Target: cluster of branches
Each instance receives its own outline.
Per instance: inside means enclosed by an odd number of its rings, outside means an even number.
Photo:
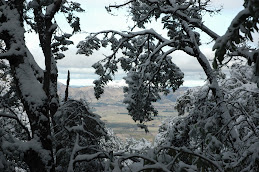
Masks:
[[[181,116],[188,112],[188,116],[183,118],[179,121],[174,120],[171,129],[164,129],[162,136],[171,135],[171,139],[166,141],[178,146],[189,145],[188,147],[195,150],[200,150],[203,152],[209,152],[211,158],[213,157],[214,160],[220,162],[226,171],[255,171],[258,166],[258,162],[259,158],[257,154],[259,150],[257,147],[258,143],[258,136],[259,132],[258,127],[258,89],[256,83],[252,82],[253,68],[246,65],[234,64],[231,68],[231,74],[230,78],[220,78],[219,81],[222,91],[224,94],[224,100],[231,115],[231,117],[225,125],[220,124],[220,117],[219,104],[215,102],[213,95],[209,91],[209,85],[207,84],[199,88],[191,89],[178,99],[176,106],[176,108]],[[233,127],[237,133],[242,144],[236,148],[235,144],[231,138],[231,134],[227,126],[229,122],[233,122]],[[181,142],[182,138],[185,142]],[[176,139],[177,141],[173,143]]]
[[[80,138],[84,138],[83,143],[87,145],[95,144],[92,140],[96,140],[105,134],[104,125],[100,122],[99,117],[88,111],[88,107],[84,104],[80,102],[67,101],[65,104],[61,104],[57,92],[57,78],[58,72],[56,64],[57,60],[64,57],[62,52],[68,50],[67,46],[73,43],[69,39],[73,33],[80,32],[79,18],[74,13],[84,11],[77,2],[62,0],[33,0],[29,1],[21,0],[0,0],[0,32],[1,52],[0,56],[1,62],[1,84],[0,115],[1,122],[0,135],[0,171],[15,171],[16,168],[31,171],[60,171],[67,167],[73,145],[70,139],[74,138],[76,133],[80,133]],[[41,69],[27,47],[24,39],[25,33],[31,31],[37,33],[40,41],[40,47],[43,53],[45,62],[45,69]],[[68,34],[61,31],[56,22],[55,16],[58,12],[62,12],[73,30],[72,34]],[[89,129],[89,123],[93,125]]]
[[[152,120],[152,114],[157,116],[157,111],[151,103],[160,99],[159,92],[162,92],[168,94],[171,88],[174,92],[183,82],[183,74],[177,66],[173,63],[169,54],[178,49],[175,48],[163,52],[163,48],[169,45],[176,45],[176,42],[162,38],[161,36],[152,29],[141,32],[135,32],[125,33],[114,31],[105,31],[89,36],[85,42],[80,42],[78,45],[79,51],[77,52],[88,55],[92,53],[92,49],[98,49],[101,45],[105,47],[110,43],[113,54],[94,64],[93,66],[96,70],[96,74],[100,76],[99,80],[94,81],[95,85],[95,94],[98,99],[103,92],[103,89],[108,81],[112,80],[112,77],[118,69],[118,65],[120,62],[121,68],[128,74],[124,78],[129,86],[124,88],[125,98],[124,103],[128,104],[127,108],[134,121],[146,122]],[[100,41],[96,36],[102,33],[106,36]],[[117,57],[120,49],[122,50],[123,57]]]
[[[169,145],[175,146],[179,148],[187,147],[189,151],[200,151],[199,155],[205,154],[210,165],[215,167],[205,167],[207,169],[219,171],[223,170],[256,170],[258,161],[258,147],[258,130],[257,123],[249,123],[252,119],[243,115],[248,114],[238,102],[225,97],[229,90],[218,82],[218,69],[235,57],[241,57],[247,59],[248,63],[253,66],[253,72],[248,73],[255,79],[248,82],[258,82],[258,49],[251,49],[246,43],[253,40],[252,32],[258,33],[258,10],[259,6],[258,1],[252,0],[246,0],[244,3],[244,9],[238,13],[231,23],[226,33],[222,36],[217,35],[214,31],[205,26],[202,20],[202,14],[219,12],[217,10],[209,9],[210,0],[198,1],[192,0],[188,1],[172,0],[130,0],[125,3],[118,5],[112,5],[106,8],[110,12],[115,8],[127,7],[130,14],[135,25],[131,31],[121,32],[111,30],[107,30],[91,34],[78,44],[78,53],[87,55],[91,55],[94,49],[98,50],[101,46],[106,48],[109,44],[113,53],[97,63],[93,66],[100,77],[95,83],[95,92],[97,98],[103,93],[103,87],[108,81],[112,80],[112,76],[118,69],[117,65],[120,63],[123,70],[128,74],[124,79],[128,85],[124,90],[125,94],[125,103],[128,104],[127,109],[135,121],[145,122],[150,120],[151,112],[156,115],[152,107],[145,105],[158,100],[158,92],[168,92],[168,88],[177,89],[182,83],[182,79],[183,75],[178,67],[174,65],[165,67],[173,69],[170,76],[166,74],[161,76],[165,71],[163,67],[163,63],[174,64],[169,59],[169,55],[175,51],[180,50],[196,58],[207,76],[208,84],[199,91],[197,95],[192,95],[190,91],[186,96],[192,96],[199,99],[192,104],[193,109],[188,117],[178,121],[175,125],[175,129],[168,135]],[[196,30],[200,30],[210,36],[215,43],[212,50],[216,50],[212,68],[207,58],[200,49],[200,35]],[[156,19],[161,18],[162,23],[167,31],[167,38],[161,35],[152,29],[145,29],[145,24],[151,21],[154,17]],[[158,166],[155,160],[151,165],[144,169],[158,169],[166,171],[171,169],[170,168]],[[190,99],[183,98],[183,104],[177,106],[180,113],[183,113],[185,105],[189,103]],[[142,89],[150,91],[150,83],[158,89],[153,91],[153,96],[148,96]],[[196,166],[191,170],[196,170],[200,169],[198,160],[191,159],[194,161],[184,163]],[[249,133],[253,135],[253,139],[244,138],[245,133]],[[237,129],[243,128],[239,124],[245,121],[246,131]],[[240,159],[236,158],[233,163],[229,162],[230,157],[241,157]],[[135,27],[143,28],[143,31],[134,31]],[[250,154],[246,156],[253,148],[255,153]],[[139,159],[145,159],[140,155],[136,155]],[[246,141],[247,145],[243,148],[242,144]],[[239,151],[248,148],[248,152]],[[138,92],[146,97],[138,96]],[[142,110],[137,106],[141,104]],[[190,130],[189,125],[195,129]],[[118,51],[122,50],[122,56]],[[254,115],[256,120],[258,115]],[[245,168],[246,164],[250,167]],[[200,163],[205,166],[206,163]],[[248,159],[252,160],[251,164]],[[174,159],[178,159],[177,155]],[[252,112],[256,114],[259,112]],[[240,121],[241,118],[245,119]]]

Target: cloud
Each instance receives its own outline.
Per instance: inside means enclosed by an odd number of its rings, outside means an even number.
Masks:
[[[73,86],[94,86],[93,81],[96,79],[71,79],[70,81],[70,85]],[[120,79],[121,80],[114,80],[108,83],[108,86],[117,87],[127,86],[126,85],[126,84],[124,80]],[[64,79],[58,79],[58,81],[66,85],[66,81],[68,80]]]
[[[90,67],[86,68],[82,68],[62,67],[58,69],[59,73],[59,78],[62,79],[66,79],[67,77],[67,73],[69,69],[70,72],[70,78],[75,79],[95,79],[99,78],[99,75],[95,74],[95,69]],[[121,69],[118,69],[118,70],[115,76],[113,76],[113,79],[121,79],[125,76],[126,76],[125,72]]]
[[[233,10],[239,10],[241,9],[244,2],[243,0],[212,0],[212,5],[217,7],[218,6],[223,6],[224,11],[229,11],[229,12]]]
[[[206,82],[203,80],[188,80],[184,81],[184,82],[182,86],[185,87],[192,87],[201,86],[205,84]]]
[[[70,82],[70,86],[94,86],[93,81],[96,79],[71,79]],[[184,81],[183,85],[181,86],[186,87],[192,87],[201,86],[205,84],[205,81],[200,79],[201,80],[188,80]],[[120,87],[127,86],[124,80],[122,79],[120,80],[115,80],[108,83],[108,86],[113,87]],[[66,79],[58,79],[58,81],[66,85]]]
[[[70,82],[70,86],[92,86],[94,85],[93,82],[95,79],[71,79]],[[65,79],[58,79],[58,81],[66,85],[67,80]]]

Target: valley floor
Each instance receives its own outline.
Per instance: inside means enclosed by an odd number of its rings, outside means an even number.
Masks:
[[[177,114],[171,107],[169,111],[167,106],[162,107],[158,107],[159,115],[156,117],[151,121],[147,123],[149,131],[149,133],[145,133],[144,129],[140,129],[137,125],[127,113],[127,109],[123,106],[107,105],[109,106],[104,106],[94,107],[93,111],[98,114],[102,117],[101,119],[105,122],[108,128],[112,128],[115,134],[124,140],[127,138],[134,137],[132,138],[139,139],[144,138],[152,142],[158,132],[158,129],[161,124],[161,122],[170,116],[176,116]]]

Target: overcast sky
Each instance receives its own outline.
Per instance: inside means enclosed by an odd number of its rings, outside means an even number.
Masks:
[[[75,45],[69,46],[69,50],[65,53],[66,57],[63,59],[58,61],[59,77],[59,82],[65,83],[66,81],[67,70],[69,69],[71,73],[71,85],[83,86],[92,85],[93,80],[98,78],[94,73],[94,70],[91,65],[104,57],[103,54],[108,55],[108,50],[102,49],[89,57],[82,55],[76,55],[76,46],[79,41],[84,39],[86,35],[84,32],[97,32],[102,30],[113,29],[121,31],[125,31],[132,23],[128,22],[130,18],[128,17],[126,12],[122,10],[115,12],[116,16],[111,15],[106,12],[105,7],[113,2],[123,2],[120,0],[77,0],[85,10],[83,14],[78,14],[81,20],[81,25],[82,33],[74,35],[72,39]],[[212,6],[218,7],[223,6],[223,9],[221,13],[212,17],[206,15],[204,19],[206,25],[220,35],[224,34],[233,18],[242,8],[243,0],[212,0],[213,4]],[[184,82],[184,86],[195,86],[202,85],[205,78],[203,72],[196,59],[180,52],[176,52],[172,54],[174,64],[175,62],[185,74]],[[42,68],[44,68],[44,59],[41,51],[39,47],[39,42],[37,36],[29,33],[26,37],[27,45]],[[64,20],[62,15],[57,17],[58,23],[64,32],[69,33],[72,31]],[[213,53],[211,50],[212,45],[207,45],[202,47],[203,53],[213,59]],[[162,28],[160,24],[156,23],[149,24],[146,29],[153,28],[158,32],[163,33]],[[122,85],[124,82],[120,79],[124,76],[123,72],[119,72],[115,79],[116,81],[111,84],[116,85]],[[205,43],[211,40],[207,37],[203,37],[203,42]]]

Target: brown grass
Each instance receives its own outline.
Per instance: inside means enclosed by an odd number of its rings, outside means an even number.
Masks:
[[[147,123],[149,131],[150,132],[146,134],[144,130],[137,127],[137,123],[135,123],[127,113],[127,111],[125,107],[120,106],[108,105],[109,106],[95,107],[95,108],[94,112],[98,114],[102,117],[101,119],[106,123],[107,127],[112,128],[116,134],[118,136],[124,140],[127,138],[132,137],[138,139],[144,138],[152,142],[158,132],[159,125],[161,125],[161,122],[170,116],[174,116],[178,114],[175,112],[164,112],[168,110],[168,107],[158,109],[159,113],[160,114],[156,117],[153,118],[155,119]]]

